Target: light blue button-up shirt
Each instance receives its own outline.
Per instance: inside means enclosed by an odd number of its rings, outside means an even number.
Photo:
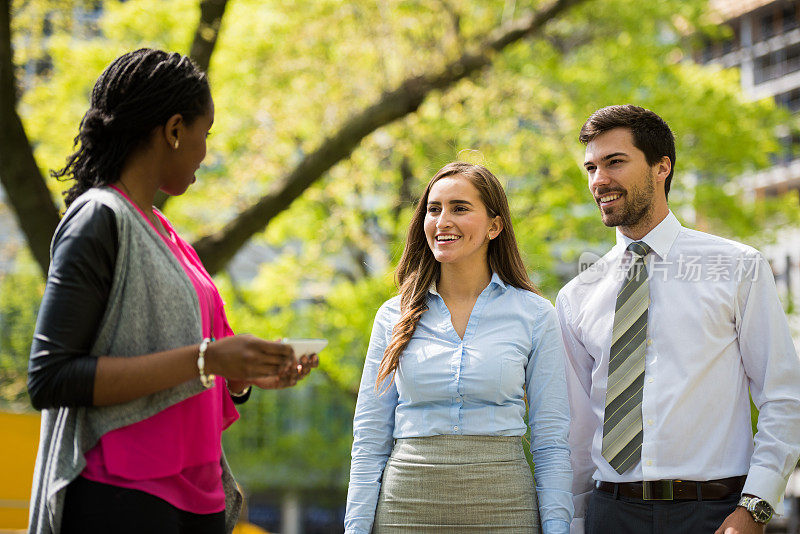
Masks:
[[[495,274],[474,305],[463,339],[459,338],[452,324],[450,314],[441,296],[432,287],[428,295],[428,309],[422,316],[402,357],[393,383],[383,395],[377,395],[375,385],[379,365],[400,315],[400,300],[397,296],[384,303],[376,315],[362,377],[354,421],[354,438],[345,522],[346,534],[367,534],[371,530],[378,499],[382,474],[395,439],[439,435],[476,435],[521,436],[526,432],[524,395],[530,405],[528,422],[532,430],[530,448],[535,466],[535,480],[544,534],[568,533],[573,512],[568,438],[569,414],[565,376],[565,355],[558,321],[554,308],[546,299],[528,291],[507,285]]]

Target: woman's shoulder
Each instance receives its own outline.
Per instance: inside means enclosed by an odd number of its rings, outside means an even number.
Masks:
[[[65,214],[65,218],[77,212],[83,211],[88,207],[94,210],[100,209],[101,206],[105,212],[116,216],[123,212],[124,204],[125,200],[109,186],[102,187],[93,187],[83,193],[73,201]]]
[[[376,312],[374,317],[372,329],[373,335],[385,336],[388,337],[399,320],[400,316],[400,296],[395,296],[382,303]]]
[[[106,276],[110,277],[114,270],[119,248],[119,230],[114,210],[102,202],[95,199],[83,199],[79,205],[72,204],[60,223],[53,237],[51,248],[51,259],[49,276],[59,277],[72,276],[77,272],[82,276],[91,273],[95,278]]]
[[[395,296],[385,301],[379,308],[376,314],[376,321],[379,320],[395,323],[399,318],[400,314],[400,305],[401,299],[400,295],[395,295]]]
[[[108,241],[116,243],[118,229],[117,214],[117,207],[113,205],[113,201],[107,202],[103,195],[88,194],[86,193],[72,203],[64,215],[54,236],[54,243],[58,243],[66,237],[83,237],[104,242]]]
[[[545,313],[555,309],[550,300],[543,296],[530,290],[510,285],[507,286],[512,293],[513,298],[518,299],[527,306],[534,307],[532,309]]]

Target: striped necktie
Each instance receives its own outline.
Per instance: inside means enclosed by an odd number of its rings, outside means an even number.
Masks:
[[[648,311],[650,301],[648,277],[644,257],[652,250],[645,242],[637,241],[630,244],[626,249],[633,254],[633,261],[621,289],[617,295],[609,363],[602,445],[602,455],[620,475],[640,461],[643,436],[642,415],[642,391],[644,382]]]

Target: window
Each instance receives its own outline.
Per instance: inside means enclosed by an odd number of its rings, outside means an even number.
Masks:
[[[763,40],[767,40],[775,35],[775,19],[774,14],[770,12],[762,16],[760,20],[761,35]]]
[[[737,21],[730,26],[733,35],[727,39],[722,42],[722,55],[728,54],[740,48],[741,39],[740,30],[741,26],[741,22]]]
[[[795,131],[790,135],[789,140],[789,144],[786,156],[786,161],[787,163],[799,158],[800,158],[800,132]]]
[[[800,43],[788,47],[756,58],[754,59],[754,75],[756,84],[762,83],[785,75],[800,70]]]
[[[777,77],[774,75],[776,62],[776,56],[773,52],[756,58],[754,61],[754,71],[755,83],[759,84]]]
[[[734,44],[733,39],[728,39],[722,42],[722,54],[724,55],[729,53],[733,51],[734,47]]]
[[[784,32],[789,31],[793,29],[798,27],[797,11],[796,7],[793,3],[789,5],[784,7],[782,11],[782,27]]]
[[[800,132],[792,132],[791,134],[779,138],[778,140],[780,147],[777,152],[771,153],[769,154],[769,158],[772,165],[787,165],[796,159],[800,158]]]
[[[714,44],[710,42],[706,42],[703,47],[701,54],[701,62],[704,64],[709,63],[714,57]]]
[[[786,49],[785,50],[785,73],[793,72],[799,70],[800,70],[800,45],[795,45]]]
[[[800,111],[800,88],[776,95],[775,99],[777,104],[788,109],[793,113]]]

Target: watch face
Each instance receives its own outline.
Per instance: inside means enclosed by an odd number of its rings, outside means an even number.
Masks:
[[[765,501],[761,499],[754,499],[748,504],[748,509],[756,522],[763,523],[769,522],[772,517],[773,513],[772,507]]]

